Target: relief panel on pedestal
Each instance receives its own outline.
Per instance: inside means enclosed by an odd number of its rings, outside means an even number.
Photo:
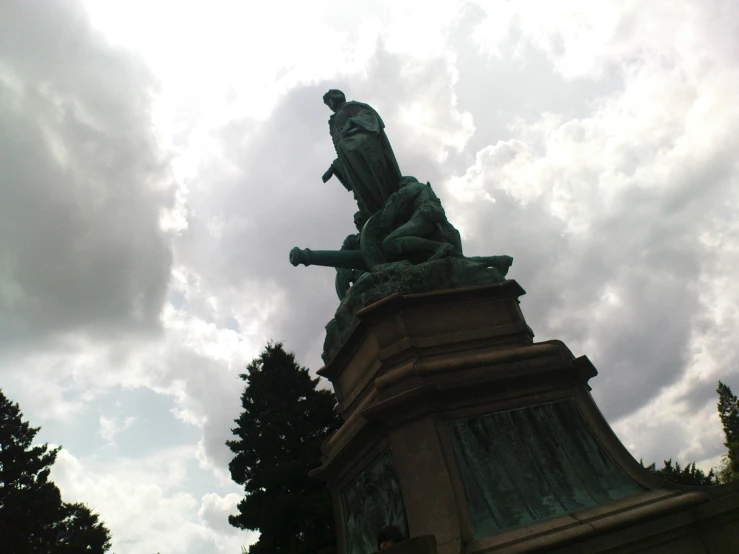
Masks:
[[[382,527],[392,524],[398,527],[406,538],[409,535],[405,508],[398,479],[390,450],[386,450],[375,459],[355,480],[342,491],[341,495],[346,533],[346,554],[368,554],[377,551],[377,536]]]
[[[631,480],[613,461],[596,439],[573,401],[562,401],[452,422],[448,424],[476,538],[483,538],[638,493],[644,490]]]

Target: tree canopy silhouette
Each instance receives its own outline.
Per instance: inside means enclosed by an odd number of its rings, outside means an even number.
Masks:
[[[717,391],[719,397],[717,409],[722,423],[725,440],[724,444],[728,449],[723,461],[723,466],[719,472],[722,482],[728,482],[739,478],[739,407],[737,396],[733,394],[730,387],[719,381]]]
[[[309,477],[308,472],[320,465],[321,443],[339,428],[341,422],[335,410],[334,394],[330,391],[317,389],[318,378],[312,380],[307,369],[298,365],[293,354],[285,351],[281,343],[269,343],[259,357],[252,361],[240,377],[247,383],[241,399],[243,411],[236,421],[237,425],[232,431],[236,438],[226,443],[235,455],[229,465],[233,480],[244,487],[245,496],[238,506],[239,514],[228,517],[230,524],[238,528],[261,532],[259,541],[250,547],[249,554],[328,554],[336,552],[332,503],[326,484]]]
[[[707,486],[719,484],[712,468],[707,474],[700,469],[696,467],[695,462],[688,464],[682,468],[678,462],[673,463],[671,459],[664,461],[664,467],[657,469],[655,462],[645,468],[668,481],[685,485],[698,486]]]
[[[50,449],[47,444],[33,446],[33,442],[40,428],[33,428],[23,418],[19,405],[10,401],[0,389],[0,552],[7,554],[18,554],[35,553],[54,554],[105,553],[110,547],[110,533],[96,515],[82,503],[63,503],[58,487],[49,479],[50,469],[62,447]]]

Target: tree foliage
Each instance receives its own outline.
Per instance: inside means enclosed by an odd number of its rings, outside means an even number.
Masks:
[[[243,411],[236,421],[237,425],[232,431],[236,438],[226,443],[235,455],[229,465],[232,479],[244,487],[245,496],[238,506],[239,513],[229,517],[229,523],[238,528],[261,532],[259,541],[250,547],[249,554],[328,554],[336,552],[332,503],[326,484],[309,477],[308,472],[320,466],[320,444],[340,426],[332,391],[316,389],[319,379],[312,379],[307,369],[298,365],[293,354],[285,351],[280,343],[269,343],[259,357],[252,361],[240,377],[247,383],[241,399]]]
[[[58,488],[49,478],[50,470],[61,448],[50,449],[47,444],[33,446],[33,442],[40,428],[33,428],[23,418],[19,405],[10,401],[0,389],[0,552],[10,554],[42,553],[55,554],[104,553],[110,548],[110,533],[97,516],[83,504],[70,504],[63,502]]]
[[[664,467],[657,469],[654,462],[645,468],[669,481],[686,485],[713,485],[729,482],[739,478],[739,404],[737,396],[733,394],[730,387],[719,381],[717,389],[718,399],[717,409],[722,424],[727,451],[716,473],[712,467],[708,474],[697,468],[694,462],[682,468],[676,461],[673,466],[672,459],[664,461]]]
[[[723,460],[722,466],[719,472],[720,478],[722,482],[728,482],[739,478],[739,404],[736,395],[733,394],[730,387],[719,381],[717,391],[719,397],[717,409],[722,423],[727,452]]]
[[[717,479],[712,468],[707,475],[701,469],[697,468],[694,462],[683,467],[677,462],[673,463],[671,459],[664,461],[664,467],[657,469],[655,462],[645,468],[668,481],[685,485],[698,486],[708,486],[718,484]]]

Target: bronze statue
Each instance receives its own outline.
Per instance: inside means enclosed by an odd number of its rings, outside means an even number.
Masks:
[[[382,242],[382,250],[399,258],[414,257],[418,259],[419,254],[426,258],[424,261],[430,261],[449,255],[462,256],[462,246],[458,231],[448,222],[440,201],[429,184],[423,184],[413,177],[402,177],[398,191],[392,194],[385,205],[381,218],[381,226],[385,229],[392,229]]]
[[[346,188],[354,193],[360,209],[367,218],[382,209],[390,195],[397,191],[401,175],[392,149],[384,131],[385,125],[375,110],[366,104],[352,101],[347,102],[344,93],[338,90],[331,90],[324,95],[323,100],[334,113],[329,120],[330,133],[338,157],[322,177],[325,183],[334,175]]]
[[[327,335],[324,347],[324,361],[331,358],[356,322],[356,313],[365,306],[394,293],[406,294],[503,282],[513,259],[509,256],[464,257],[459,233],[448,220],[440,201],[429,183],[421,183],[414,177],[401,175],[395,156],[384,131],[385,125],[375,110],[366,104],[346,100],[340,90],[331,90],[324,95],[324,101],[334,113],[329,120],[329,130],[338,156],[323,176],[324,183],[334,176],[355,196],[359,210],[354,216],[358,233],[347,236],[339,250],[317,250],[293,248],[290,253],[291,265],[318,265],[336,268],[335,288],[341,302],[335,317],[327,326]]]

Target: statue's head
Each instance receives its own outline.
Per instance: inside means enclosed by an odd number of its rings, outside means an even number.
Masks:
[[[326,105],[335,113],[346,101],[345,95],[342,91],[335,89],[331,89],[323,96],[323,100]]]

